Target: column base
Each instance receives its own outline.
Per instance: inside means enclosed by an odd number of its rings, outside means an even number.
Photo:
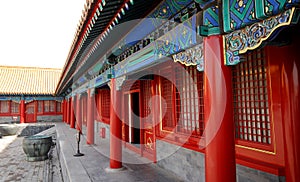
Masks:
[[[109,173],[113,173],[120,172],[126,170],[127,170],[127,168],[123,166],[120,168],[111,168],[109,167],[105,168],[105,172]]]

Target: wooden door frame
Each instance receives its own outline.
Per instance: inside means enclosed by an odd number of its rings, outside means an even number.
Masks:
[[[124,143],[124,147],[125,147],[141,155],[142,155],[142,148],[143,148],[141,143],[142,139],[141,135],[143,134],[142,131],[142,129],[140,129],[140,147],[138,148],[129,143],[129,141],[123,141]],[[122,103],[126,102],[125,101],[125,95],[131,95],[133,93],[138,93],[139,95],[139,106],[142,104],[141,103],[141,96],[140,89],[134,89],[129,91],[123,92]],[[125,118],[125,104],[123,104],[122,111],[122,119],[124,122]],[[123,122],[123,124],[124,128],[125,126],[125,132],[126,130],[126,123]],[[126,139],[126,134],[129,134],[129,130],[128,129],[128,133],[124,133]],[[139,107],[139,110],[139,111],[141,115],[141,107]],[[141,117],[139,120],[141,127]],[[131,101],[130,99],[130,102],[132,105]],[[128,126],[129,128],[129,124],[128,122]],[[131,105],[130,105],[131,107],[133,106]]]
[[[144,111],[144,106],[143,108],[144,102],[144,94],[141,93],[142,88],[142,81],[140,81],[140,88],[123,92],[122,103],[122,122],[123,120],[122,128],[123,126],[122,132],[124,147],[125,147],[141,155],[141,156],[146,158],[154,162],[156,162],[156,128],[154,118],[152,118],[152,129],[153,143],[153,147],[154,149],[152,154],[151,154],[145,150],[145,135],[147,131],[145,130],[144,125],[143,118],[142,118]],[[127,131],[126,130],[126,125],[125,121],[126,115],[125,111],[127,106],[125,106],[125,96],[133,93],[139,93],[139,103],[138,108],[139,106],[140,120],[140,147],[138,148],[129,143],[126,139],[126,133],[128,136],[129,132]],[[156,91],[156,81],[152,79],[151,86],[151,96],[155,95]],[[155,104],[152,104],[152,108],[151,109],[153,113],[155,110]]]
[[[37,107],[37,102],[35,101],[31,101],[33,102],[29,102],[25,104],[25,122],[32,122],[30,123],[35,122],[37,121],[37,109],[36,105]],[[33,121],[28,121],[27,118],[27,114],[28,116],[27,111],[27,106],[31,105],[30,104],[33,106],[33,114],[32,112],[33,117]]]

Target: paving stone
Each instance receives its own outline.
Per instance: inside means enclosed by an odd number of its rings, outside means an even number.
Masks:
[[[81,174],[85,173],[90,178],[84,182],[91,181],[103,181],[107,182],[118,181],[127,182],[145,181],[143,182],[160,181],[182,181],[182,179],[170,172],[163,169],[152,163],[144,163],[142,162],[140,157],[138,158],[133,157],[128,151],[123,150],[123,157],[131,157],[138,163],[142,163],[144,164],[136,164],[122,163],[127,168],[126,170],[113,173],[109,173],[104,170],[109,166],[109,159],[103,150],[107,150],[109,147],[109,142],[104,144],[104,140],[99,140],[100,143],[95,143],[95,145],[86,145],[85,135],[83,136],[80,145],[81,152],[85,154],[83,157],[75,158],[71,155],[75,154],[77,148],[74,138],[76,131],[75,129],[70,129],[69,126],[64,123],[57,123],[58,143],[60,149],[63,156],[59,156],[59,158],[68,158],[60,164],[66,166],[61,168],[64,170],[68,170],[68,172],[63,172],[66,178],[65,181],[79,181],[78,171],[74,172],[78,167],[74,168],[74,163],[81,165],[80,169],[85,171],[81,171]],[[73,174],[69,176],[67,174]]]
[[[25,160],[25,155],[23,151],[22,146],[23,137],[11,136],[4,136],[0,141],[0,173],[1,179],[0,177],[0,182],[7,182],[16,181],[27,182],[25,181],[32,182],[45,182],[49,181],[48,175],[53,174],[49,172],[45,172],[50,169],[49,168],[50,163],[49,159],[44,161],[34,162],[29,162]],[[58,176],[54,181],[60,182],[63,180]],[[55,161],[58,163],[58,160]]]

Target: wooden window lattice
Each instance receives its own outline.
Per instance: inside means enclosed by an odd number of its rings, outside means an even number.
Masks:
[[[151,89],[151,81],[149,80],[147,80],[142,82],[141,93],[143,93],[143,100],[144,98],[143,103],[144,103],[143,106],[143,112],[142,117],[146,117],[150,114],[152,105],[151,104],[150,102],[149,102],[152,96]],[[150,121],[145,121],[150,123],[152,122]],[[151,120],[151,118],[147,118],[150,120]]]
[[[0,113],[8,113],[9,111],[9,101],[0,101]]]
[[[244,141],[253,142],[264,144],[271,144],[271,129],[270,114],[268,92],[267,70],[265,56],[263,50],[257,50],[247,54],[246,61],[241,63],[233,68],[233,89],[234,105],[234,109],[235,133],[236,139]]]
[[[195,67],[185,67],[185,72],[183,73],[177,69],[175,69],[176,89],[176,120],[178,121],[177,126],[177,131],[185,133],[192,133],[192,135],[200,137],[202,135],[204,128],[204,105],[203,100],[204,102],[203,93],[203,73],[198,71],[197,71]]]
[[[19,103],[11,101],[11,113],[19,113]]]
[[[171,81],[166,78],[162,77],[160,77],[161,85],[161,94],[164,99],[165,103],[166,104],[162,105],[162,112],[165,112],[163,117],[162,124],[163,129],[164,129],[168,130],[173,128],[174,126],[175,128],[175,121],[173,115],[173,101],[174,97],[173,94],[173,85]]]
[[[100,98],[101,96],[101,113],[102,117],[109,118],[110,118],[110,90],[106,89],[108,90],[102,90],[100,91],[101,95]]]
[[[42,113],[43,111],[43,101],[38,101],[38,113]]]
[[[161,83],[161,95],[165,100],[166,104],[163,110],[166,112],[163,118],[162,125],[163,129],[167,129],[172,128],[176,126],[176,132],[179,133],[191,135],[195,137],[199,137],[202,135],[204,128],[204,114],[203,91],[203,73],[198,71],[197,71],[195,67],[184,67],[184,72],[180,64],[180,67],[175,67],[175,72],[171,69],[167,70],[163,70],[164,74],[170,75],[174,75],[175,86],[171,81],[164,77],[160,77]]]
[[[57,101],[56,102],[56,112],[61,112],[61,107],[62,103]]]

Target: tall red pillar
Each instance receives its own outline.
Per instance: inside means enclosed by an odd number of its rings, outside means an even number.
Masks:
[[[70,99],[68,99],[67,102],[67,104],[66,108],[67,106],[66,111],[66,123],[69,124],[70,114]]]
[[[111,78],[111,96],[110,117],[110,168],[115,169],[122,168],[122,145],[121,141],[122,135],[122,125],[121,121],[119,117],[121,113],[121,95],[122,97],[121,91],[116,90],[116,82],[115,78]]]
[[[94,144],[94,108],[95,110],[94,105],[94,89],[89,89],[88,92],[87,107],[87,144]]]
[[[75,97],[73,97],[71,98],[70,107],[70,128],[75,128],[75,115],[74,111]]]
[[[25,123],[25,101],[22,99],[20,103],[20,123]]]
[[[65,119],[65,100],[63,100],[62,103],[62,120],[64,123]]]
[[[204,110],[205,114],[205,150],[205,177],[207,182],[231,182],[236,181],[235,149],[234,127],[232,98],[231,69],[230,67],[224,65],[223,44],[222,36],[212,36],[204,38],[205,82],[205,94],[204,98],[205,108]]]
[[[67,116],[67,100],[65,98],[64,111],[64,121],[66,124]]]
[[[283,124],[285,161],[285,176],[287,182],[296,182],[300,181],[300,121],[300,81],[300,66],[299,47],[300,39],[297,31],[293,36],[293,43],[289,45],[283,46],[272,46],[268,47],[268,56],[271,63],[276,65],[272,67],[279,69],[274,69],[274,72],[280,70],[280,74],[281,80],[277,84],[281,83],[281,87],[279,90],[282,95],[281,98],[281,103],[280,105],[282,110]]]
[[[76,122],[77,120],[76,125],[76,129],[82,132],[82,118],[81,103],[81,94],[79,94],[77,95],[76,108],[76,114],[75,112],[76,116]]]

